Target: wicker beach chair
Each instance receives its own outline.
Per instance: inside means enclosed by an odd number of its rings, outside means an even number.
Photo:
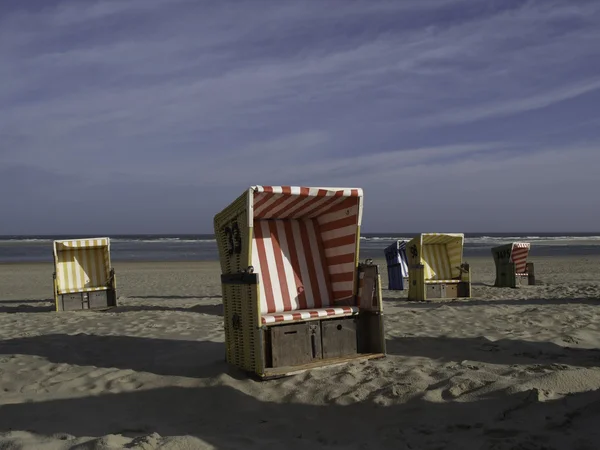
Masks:
[[[496,274],[495,287],[506,287],[517,288],[517,281],[521,282],[526,277],[529,285],[535,285],[535,279],[534,264],[527,261],[530,249],[530,243],[520,242],[514,242],[496,247],[491,249],[496,267]]]
[[[292,187],[286,186],[252,186],[213,219],[220,257],[227,362],[263,379],[279,377],[330,364],[385,356],[385,349],[379,268],[371,262],[358,264],[363,195],[361,189]]]
[[[56,311],[64,311],[98,309],[105,309],[116,306],[116,284],[115,273],[111,266],[110,255],[110,243],[109,238],[61,240],[54,241],[54,292]]]
[[[468,264],[462,262],[463,253],[464,233],[422,233],[407,243],[407,253],[409,265],[409,287],[408,300],[423,301],[428,299],[451,298],[471,298],[471,278]]]
[[[409,277],[408,266],[408,262],[406,252],[406,242],[398,240],[383,250],[386,258],[388,275],[388,290],[404,290],[404,280]]]

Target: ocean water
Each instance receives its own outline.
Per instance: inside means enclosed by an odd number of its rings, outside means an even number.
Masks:
[[[213,235],[119,235],[111,236],[111,257],[113,261],[209,261],[218,260],[217,246]],[[577,234],[571,233],[555,234],[533,233],[524,234],[512,233],[498,234],[474,233],[465,235],[464,254],[466,258],[470,256],[491,256],[490,249],[495,246],[514,241],[525,241],[532,243],[531,256],[577,256],[600,255],[600,233]],[[33,262],[52,262],[53,258],[52,242],[56,239],[84,238],[101,236],[72,236],[0,236],[0,263]],[[361,260],[367,258],[384,258],[383,249],[396,240],[409,240],[414,234],[379,233],[381,234],[362,234],[361,239],[360,252]]]

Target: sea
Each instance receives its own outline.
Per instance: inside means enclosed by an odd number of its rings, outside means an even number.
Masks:
[[[134,262],[149,261],[216,261],[219,257],[214,235],[204,234],[184,234],[180,235],[110,235],[112,261]],[[600,232],[596,233],[558,233],[554,234],[542,233],[465,233],[464,256],[491,256],[490,249],[495,246],[515,241],[531,242],[531,256],[591,256],[600,255]],[[107,237],[105,236],[73,236],[46,235],[30,236],[9,235],[0,237],[0,263],[53,262],[53,241],[62,239]],[[411,239],[416,234],[376,233],[361,235],[360,252],[361,260],[368,258],[384,259],[384,249],[395,241]]]

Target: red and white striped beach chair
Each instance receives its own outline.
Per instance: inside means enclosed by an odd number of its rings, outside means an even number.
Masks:
[[[520,280],[526,276],[529,285],[534,285],[535,281],[534,264],[526,261],[530,250],[530,243],[520,242],[511,243],[495,247],[491,249],[496,267],[496,274],[495,287],[508,287],[517,288],[517,279]]]
[[[378,265],[358,263],[358,255],[363,195],[361,189],[276,186],[253,186],[215,217],[214,224],[221,262],[227,362],[257,375],[262,379],[286,375],[311,368],[363,358],[383,357],[385,353],[380,282]]]

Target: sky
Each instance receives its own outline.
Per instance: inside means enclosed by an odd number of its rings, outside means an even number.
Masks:
[[[600,232],[600,1],[427,0],[191,1],[187,0],[1,0],[0,5],[0,234],[64,234],[213,233],[213,217],[251,185],[362,187],[364,191],[363,232]]]

